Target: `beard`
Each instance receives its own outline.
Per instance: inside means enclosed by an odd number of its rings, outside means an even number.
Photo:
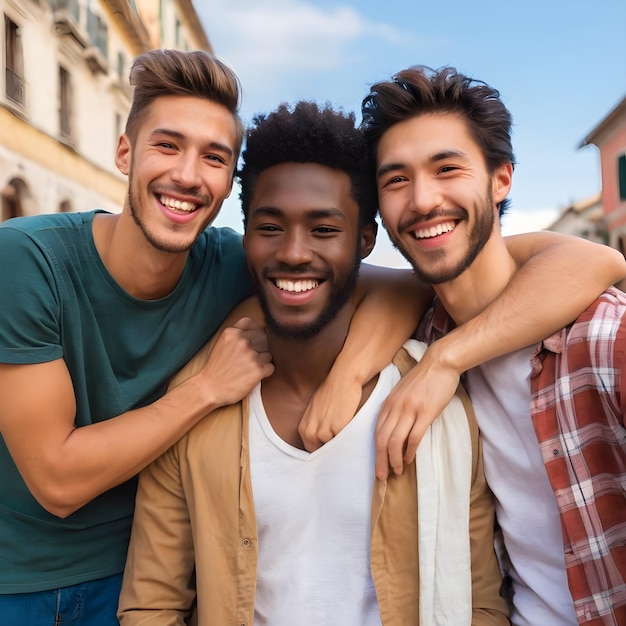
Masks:
[[[467,251],[461,259],[453,265],[445,264],[446,251],[440,249],[428,251],[428,259],[424,261],[413,258],[408,248],[404,248],[400,242],[395,240],[390,236],[392,244],[412,266],[417,277],[424,283],[433,285],[445,283],[454,280],[470,267],[491,236],[495,222],[495,208],[492,195],[491,186],[488,186],[484,203],[476,212],[476,220],[469,234]],[[460,209],[466,220],[468,214],[466,210]]]
[[[131,217],[142,233],[145,238],[152,247],[162,252],[173,254],[178,254],[187,252],[192,248],[201,232],[197,233],[186,241],[173,241],[167,238],[159,237],[153,232],[149,228],[145,221],[142,217],[140,207],[140,202],[137,202],[135,191],[133,185],[133,172],[131,167],[129,174],[129,178],[128,202]],[[210,198],[204,196],[200,196],[195,192],[183,189],[175,190],[184,195],[197,197],[199,202],[205,205],[210,204]],[[149,185],[147,189],[147,195],[154,195],[168,190],[161,188],[157,189],[153,185]],[[174,232],[178,225],[172,224]]]
[[[317,317],[310,322],[302,324],[283,324],[273,316],[269,302],[262,287],[258,288],[257,295],[269,330],[282,338],[302,341],[310,339],[317,335],[333,321],[352,296],[357,283],[361,261],[359,253],[350,264],[342,267],[336,272],[329,270],[324,281],[331,284],[331,289],[325,306]],[[308,273],[310,268],[304,268],[298,271],[291,267],[284,267],[263,270],[263,277],[267,281],[267,275],[277,269],[286,270],[296,280],[299,273]],[[255,282],[259,282],[257,277],[253,276]]]

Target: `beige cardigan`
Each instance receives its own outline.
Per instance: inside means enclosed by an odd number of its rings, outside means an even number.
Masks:
[[[191,612],[200,626],[251,626],[253,622],[257,559],[257,534],[248,455],[248,399],[240,403],[214,411],[141,474],[131,541],[120,601],[120,625],[184,625]],[[372,525],[371,564],[383,626],[419,625],[416,473],[414,466],[399,476],[376,482],[372,505]],[[472,483],[470,501],[473,625],[508,624],[506,604],[499,595],[501,579],[493,548],[494,509],[492,496],[485,482],[477,425],[467,395],[458,389],[469,420],[473,452]],[[179,381],[198,369],[206,359],[205,349],[181,373]],[[394,361],[403,374],[413,362],[403,349]]]

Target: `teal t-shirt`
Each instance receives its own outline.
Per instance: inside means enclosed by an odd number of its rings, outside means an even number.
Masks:
[[[181,279],[173,292],[160,300],[146,301],[129,296],[111,277],[97,253],[92,235],[93,212],[49,215],[11,219],[0,226],[0,362],[15,364],[39,363],[64,358],[72,378],[77,404],[75,423],[78,427],[107,419],[155,401],[164,391],[168,378],[181,367],[214,332],[234,305],[252,292],[240,234],[228,228],[209,228],[203,232],[191,251]],[[53,516],[40,506],[28,490],[0,436],[0,593],[30,592],[72,585],[123,571],[134,505],[135,479],[106,492],[64,520]],[[37,380],[32,380],[32,393],[37,394]]]

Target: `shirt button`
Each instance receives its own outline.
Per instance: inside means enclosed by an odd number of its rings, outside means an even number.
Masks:
[[[245,548],[250,548],[251,544],[251,542],[248,538],[242,540],[242,546]],[[245,626],[245,624],[244,624],[241,626]]]
[[[557,449],[553,449],[553,454],[554,456],[558,456],[559,454],[559,450]]]

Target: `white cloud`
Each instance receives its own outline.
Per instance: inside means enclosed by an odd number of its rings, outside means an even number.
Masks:
[[[502,233],[505,235],[511,235],[540,230],[546,228],[552,224],[560,214],[560,210],[553,208],[541,208],[529,210],[525,210],[513,207],[509,213],[506,213],[502,219]]]
[[[318,81],[330,72],[344,68],[346,73],[354,51],[350,46],[372,39],[371,45],[406,43],[413,36],[388,24],[370,21],[349,5],[338,5],[325,9],[303,0],[214,0],[197,4],[197,10],[217,54],[232,66],[241,78],[246,96],[246,103],[252,102],[255,111],[295,97],[314,97],[314,93],[319,91],[319,81],[310,95],[298,93],[298,87],[302,88],[312,82],[314,75]],[[286,86],[290,86],[296,93],[291,95]]]

